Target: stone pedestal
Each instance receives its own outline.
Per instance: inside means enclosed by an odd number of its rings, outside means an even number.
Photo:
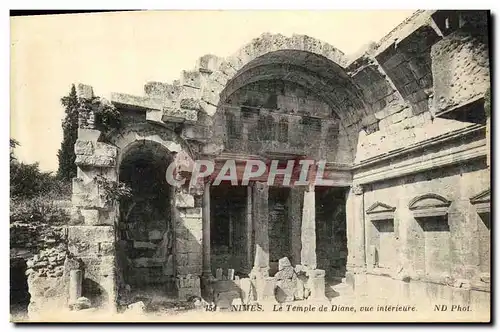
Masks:
[[[178,276],[176,280],[176,285],[178,293],[178,299],[181,301],[186,301],[193,297],[201,297],[201,293],[200,280],[199,276],[188,275],[186,276]]]
[[[308,280],[306,286],[310,291],[310,295],[308,300],[313,301],[327,301],[325,293],[325,270],[316,269],[314,270],[309,270],[305,273],[308,277]]]

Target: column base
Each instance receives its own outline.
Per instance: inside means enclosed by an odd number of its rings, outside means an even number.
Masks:
[[[308,278],[306,286],[310,291],[310,295],[307,299],[308,302],[329,302],[325,294],[325,270],[317,269],[309,269],[305,271]]]
[[[352,289],[356,296],[362,296],[366,295],[367,291],[366,287],[367,283],[366,276],[366,269],[361,267],[354,267],[349,269],[346,273],[346,282]]]
[[[275,296],[274,292],[276,287],[276,281],[274,277],[269,277],[269,267],[254,267],[250,274],[250,279],[255,291],[256,296],[256,300],[260,302],[277,302]]]

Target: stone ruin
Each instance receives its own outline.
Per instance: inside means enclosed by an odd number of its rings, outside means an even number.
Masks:
[[[182,71],[180,80],[170,83],[146,82],[144,97],[113,93],[109,104],[122,114],[121,128],[105,132],[98,129],[93,111],[82,110],[75,149],[78,172],[73,182],[73,220],[67,228],[67,251],[78,264],[61,270],[59,254],[46,254],[46,260],[33,262],[33,266],[55,266],[44,277],[30,286],[35,298],[63,297],[66,308],[74,299],[82,308],[88,304],[118,310],[120,298],[147,298],[157,294],[176,299],[212,296],[221,301],[233,296],[244,303],[251,299],[259,301],[323,300],[328,291],[325,285],[334,281],[350,289],[357,296],[431,302],[443,294],[445,300],[477,305],[478,311],[489,307],[490,287],[490,214],[489,113],[485,111],[485,96],[490,86],[488,15],[486,11],[418,11],[381,40],[367,47],[358,55],[348,58],[333,46],[310,37],[263,34],[226,59],[207,54],[199,59],[194,70]],[[195,159],[214,160],[216,173],[227,160],[234,160],[239,171],[243,160],[277,161],[285,167],[289,161],[325,160],[324,175],[328,185],[283,186],[281,177],[271,186],[262,178],[241,186],[213,185],[213,177],[200,184],[171,186],[159,180],[169,164],[174,164],[178,179],[187,178]],[[130,201],[103,199],[98,176],[112,183],[127,182],[137,190]],[[151,214],[133,217],[133,204],[151,204]],[[79,85],[79,97],[82,101],[95,99],[91,86]],[[157,184],[158,202],[151,198],[152,183]],[[224,281],[219,269],[235,271]],[[141,170],[140,181],[134,175]]]

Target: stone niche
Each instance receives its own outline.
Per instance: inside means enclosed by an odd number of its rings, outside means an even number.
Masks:
[[[409,208],[420,228],[420,234],[417,234],[417,247],[421,248],[418,254],[418,258],[415,264],[415,269],[424,273],[427,278],[440,280],[450,275],[450,264],[451,260],[450,253],[451,243],[450,228],[448,222],[448,213],[451,202],[445,198],[439,195],[430,193],[416,197],[410,201]]]
[[[370,227],[369,246],[369,250],[367,260],[369,267],[374,268],[389,269],[393,268],[393,264],[397,260],[395,248],[395,240],[394,213],[396,208],[380,202],[376,202],[367,209],[366,214],[371,223]]]
[[[474,208],[478,215],[478,220],[477,225],[479,241],[479,246],[478,250],[479,254],[479,266],[480,272],[486,273],[490,274],[490,248],[491,244],[490,229],[490,190],[489,188],[470,198],[470,202]]]

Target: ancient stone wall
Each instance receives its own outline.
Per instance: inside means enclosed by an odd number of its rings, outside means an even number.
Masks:
[[[489,188],[489,174],[482,159],[468,163],[421,173],[415,175],[373,184],[366,187],[364,198],[366,208],[380,202],[394,208],[392,219],[386,218],[385,223],[392,222],[393,227],[382,229],[368,212],[364,214],[367,238],[366,245],[367,265],[370,272],[395,276],[404,272],[413,279],[449,284],[454,280],[464,279],[477,284],[480,289],[488,286],[481,281],[482,274],[479,254],[485,254],[480,247],[479,238],[475,235],[485,225],[475,208],[471,203],[471,197]],[[409,207],[412,199],[425,194],[438,194],[451,202],[446,216],[440,219],[421,221]],[[391,266],[377,266],[381,269],[373,267],[376,259],[380,263],[390,261],[395,263]],[[446,228],[430,229],[435,221]],[[389,245],[393,250],[385,250],[384,247]]]
[[[484,269],[487,255],[471,232],[477,229],[484,239],[488,234],[476,217],[471,206],[471,197],[487,189],[489,174],[481,159],[485,156],[482,99],[490,83],[485,11],[418,11],[376,44],[370,45],[362,54],[349,60],[335,48],[310,37],[263,34],[227,58],[206,55],[200,58],[194,70],[181,72],[180,80],[169,83],[150,82],[145,85],[145,97],[113,93],[112,100],[126,118],[123,129],[101,137],[101,133],[93,129],[92,113],[83,118],[76,147],[78,175],[74,182],[74,205],[78,216],[69,232],[73,237],[72,251],[89,259],[86,264],[96,267],[90,274],[92,280],[113,292],[113,250],[105,251],[114,240],[114,225],[117,221],[117,207],[103,201],[94,178],[98,174],[114,182],[118,177],[117,167],[130,146],[139,141],[155,141],[172,152],[179,171],[188,171],[193,159],[218,157],[222,153],[247,155],[258,154],[302,155],[344,164],[352,171],[353,185],[347,195],[348,269],[364,272],[367,264],[371,274],[405,274],[446,284],[444,273],[459,281],[474,278]],[[176,188],[174,200],[176,274],[183,276],[201,274],[201,188]],[[448,220],[448,226],[435,220],[422,224],[415,215],[411,200],[429,194],[449,205],[444,218]],[[269,254],[268,235],[257,240],[265,248],[257,265],[264,268]],[[89,235],[98,231],[106,235],[98,237],[103,245],[90,246]],[[293,260],[300,254],[300,248],[293,244],[290,249]],[[426,260],[427,250],[440,260]],[[192,285],[198,282],[179,280],[178,285]],[[88,89],[81,89],[81,95],[93,95]],[[296,236],[298,226],[294,224],[290,232]],[[87,227],[80,237],[78,227]],[[383,196],[397,201],[380,201]],[[449,243],[438,249],[436,243]],[[462,107],[480,101],[473,107]],[[481,280],[479,288],[487,288]],[[305,210],[313,211],[310,203]]]
[[[486,12],[479,11],[448,13],[430,11],[418,13],[414,18],[391,33],[394,41],[392,46],[388,41],[373,45],[358,59],[349,65],[348,69],[355,82],[361,86],[367,101],[372,105],[372,113],[362,119],[362,129],[359,134],[356,156],[357,163],[382,154],[397,150],[453,130],[458,130],[481,118],[481,114],[469,115],[469,120],[446,119],[436,117],[457,107],[466,105],[483,98],[490,84]],[[437,18],[444,15],[451,15],[464,20],[462,24],[445,29]],[[481,112],[481,106],[471,112]]]

